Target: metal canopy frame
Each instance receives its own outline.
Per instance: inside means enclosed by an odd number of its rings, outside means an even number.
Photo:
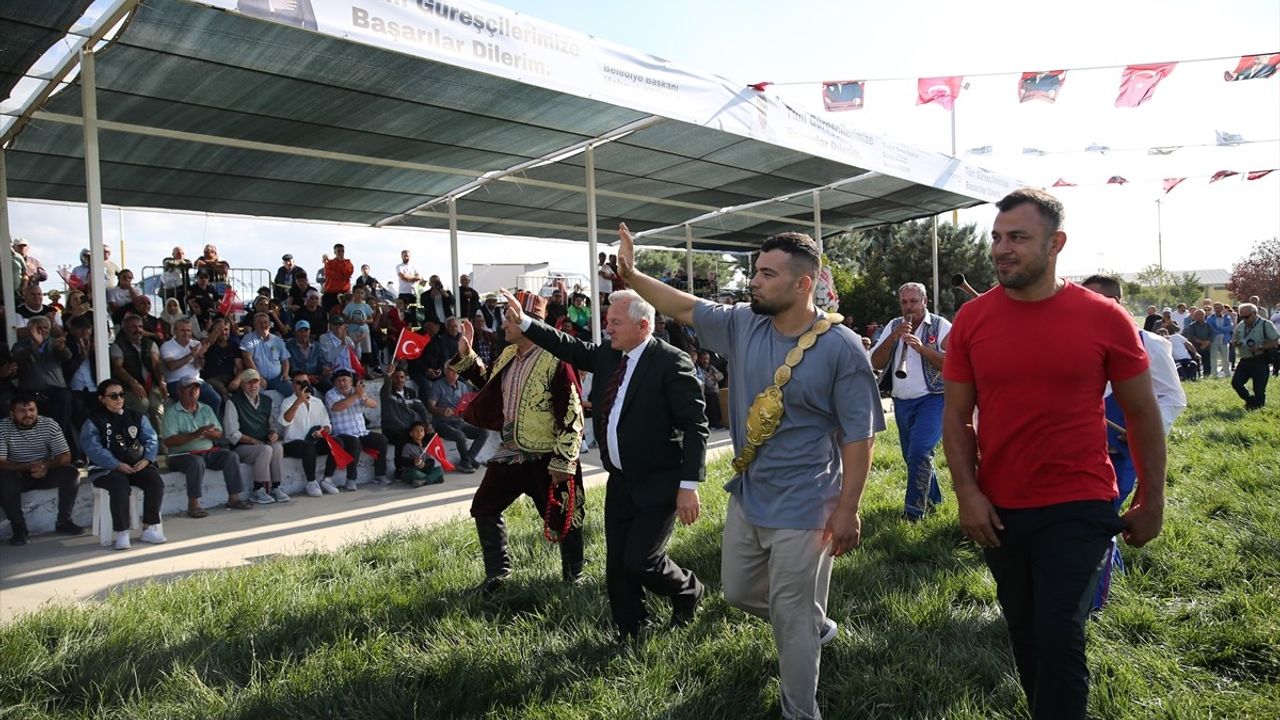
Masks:
[[[186,0],[115,0],[79,35],[55,70],[40,77],[45,85],[5,118],[0,179],[12,196],[89,202],[92,256],[101,262],[101,204],[353,222],[379,227],[394,225],[449,230],[455,295],[458,289],[457,247],[459,231],[585,240],[593,263],[601,228],[610,233],[623,218],[649,243],[705,250],[750,250],[776,231],[811,225],[819,242],[824,234],[917,218],[983,202],[976,198],[866,170],[739,135],[241,15]],[[69,6],[85,0],[48,0]],[[0,230],[7,237],[7,207]]]

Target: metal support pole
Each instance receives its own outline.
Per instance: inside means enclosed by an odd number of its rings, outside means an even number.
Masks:
[[[685,224],[686,248],[686,270],[687,290],[690,294],[694,294],[693,248],[693,238],[691,225]]]
[[[1162,199],[1156,199],[1157,213],[1157,232],[1158,254],[1158,266],[1163,270],[1162,247]]]
[[[813,205],[813,213],[814,239],[818,247],[819,255],[824,254],[823,230],[821,218],[821,205],[820,190],[815,190],[812,197]]]
[[[100,167],[97,122],[95,56],[92,51],[82,51],[80,79],[82,90],[82,108],[84,139],[84,160],[86,179],[86,196],[90,245],[90,278],[92,293],[94,348],[98,383],[111,376],[108,350],[109,346],[103,230]]]
[[[119,267],[123,269],[127,267],[126,248],[124,225],[124,215],[125,209],[121,206],[118,210],[119,240]],[[141,279],[141,269],[136,276]]]
[[[11,347],[17,340],[14,320],[17,316],[17,304],[15,300],[17,278],[12,273],[13,264],[11,258],[13,252],[9,221],[9,211],[7,191],[7,173],[5,161],[6,153],[0,148],[0,244],[0,252],[6,253],[2,260],[3,266],[0,270],[5,310],[5,343]]]
[[[935,214],[932,219],[932,258],[933,280],[933,295],[935,307],[937,311],[940,295],[939,267],[938,219]]]
[[[951,139],[951,156],[958,159],[957,150],[956,113],[954,101],[950,113]],[[952,214],[952,225],[958,227],[958,209],[953,209]]]
[[[594,145],[588,145],[585,152],[586,189],[587,205],[587,226],[589,261],[588,272],[591,291],[590,308],[591,306],[592,342],[598,345],[601,341],[600,318],[600,291],[597,261],[598,253],[598,237],[595,176]]]
[[[456,200],[452,198],[447,203],[450,246],[451,272],[451,284],[455,305],[455,313],[461,312],[461,307],[458,238],[458,224]],[[472,320],[472,318],[465,318],[459,317],[459,320]]]

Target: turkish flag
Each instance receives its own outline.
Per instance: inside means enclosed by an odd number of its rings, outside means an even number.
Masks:
[[[1165,178],[1162,182],[1162,186],[1166,194],[1168,193],[1178,185],[1183,182],[1186,178]]]
[[[336,468],[343,469],[353,461],[354,459],[328,431],[321,431],[321,434],[329,448],[331,456],[333,457]]]
[[[1122,72],[1120,90],[1115,102],[1115,107],[1137,107],[1151,98],[1158,83],[1170,74],[1178,63],[1155,63],[1150,64],[1126,66]]]
[[[353,348],[349,347],[347,349],[349,361],[352,368],[353,373],[362,378],[367,377],[366,370],[362,363],[361,363],[357,354]]]
[[[1108,180],[1106,184],[1115,184],[1122,185],[1128,183],[1127,179],[1126,179],[1121,176],[1111,176]]]
[[[238,296],[232,287],[228,286],[221,301],[218,306],[217,311],[220,315],[227,316],[231,313],[234,303]]]
[[[934,102],[949,110],[954,109],[954,103],[962,87],[963,76],[953,76],[949,77],[918,78],[918,104],[926,104]]]
[[[1076,184],[1065,180],[1065,179],[1060,178],[1053,183],[1052,187],[1072,187],[1076,186]]]
[[[1229,177],[1238,175],[1239,173],[1235,171],[1225,170],[1221,170],[1212,175],[1209,181],[1210,185],[1212,183]]]
[[[1255,180],[1260,179],[1271,173],[1276,170],[1272,169],[1271,170],[1255,171],[1251,171],[1247,173],[1246,178],[1248,180]]]
[[[405,328],[401,332],[395,348],[394,359],[414,360],[421,356],[425,348],[431,341],[431,336],[421,335]]]
[[[447,472],[451,472],[455,470],[455,466],[448,460],[443,441],[438,434],[435,434],[425,447],[426,453],[438,462],[442,469]]]

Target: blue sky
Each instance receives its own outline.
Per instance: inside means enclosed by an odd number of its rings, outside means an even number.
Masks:
[[[1008,76],[973,78],[957,104],[958,150],[992,144],[993,155],[966,159],[1040,185],[1062,177],[1082,185],[1057,191],[1067,207],[1069,242],[1058,269],[1068,275],[1102,268],[1131,271],[1155,261],[1159,178],[1207,175],[1221,169],[1252,170],[1280,167],[1280,143],[1186,149],[1167,157],[1148,157],[1145,146],[1212,143],[1214,129],[1228,130],[1252,140],[1280,138],[1280,78],[1227,84],[1220,77],[1231,62],[1180,65],[1144,107],[1122,111],[1112,107],[1120,70],[1070,72],[1058,104],[1016,102],[1016,72],[1178,60],[1280,51],[1280,2],[1107,2],[1044,3],[919,1],[907,3],[653,1],[645,3],[509,0],[503,6],[740,82],[802,83],[771,88],[795,105],[820,112],[818,81],[825,79],[907,78],[867,84],[867,109],[828,116],[932,150],[950,151],[950,117],[940,107],[914,105],[914,76],[1013,72]],[[123,214],[128,265],[153,264],[178,242],[194,255],[205,241],[218,244],[234,263],[275,268],[282,246],[315,248],[315,258],[300,257],[308,268],[318,264],[320,248],[338,241],[364,243],[355,260],[369,262],[380,277],[389,276],[400,246],[413,246],[422,271],[448,273],[447,240],[442,234],[131,210]],[[1173,270],[1228,267],[1258,241],[1280,233],[1280,175],[1257,181],[1191,179],[1163,199],[1162,208],[1164,265]],[[14,202],[11,234],[27,237],[48,266],[74,262],[87,231],[82,207]],[[585,245],[464,237],[462,263],[550,259],[556,267],[586,269]],[[118,244],[121,224],[114,209],[105,219],[106,241]],[[961,220],[990,225],[991,208],[962,212]],[[1106,155],[1079,152],[1095,142],[1118,150]],[[1126,186],[1101,185],[1112,174],[1131,179]],[[1021,155],[1024,146],[1052,152],[1043,156]]]

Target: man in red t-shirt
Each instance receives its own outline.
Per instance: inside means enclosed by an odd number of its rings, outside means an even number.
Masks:
[[[321,306],[326,313],[330,313],[333,307],[339,304],[339,295],[351,292],[351,280],[354,273],[354,268],[352,262],[345,258],[345,248],[343,244],[334,244],[334,257],[324,260],[324,280]]]
[[[1066,243],[1061,202],[1042,190],[1020,189],[1001,199],[993,227],[991,253],[1000,285],[963,306],[952,325],[943,373],[945,384],[943,438],[963,531],[982,547],[1008,627],[1020,681],[1034,718],[1085,718],[1088,690],[1084,627],[1098,571],[1113,535],[1122,531],[1127,544],[1140,547],[1160,533],[1164,508],[1165,448],[1162,421],[1147,368],[1147,358],[1130,318],[1116,303],[1055,276],[1056,259]],[[1119,518],[1111,503],[1117,494],[1115,474],[1108,457],[1103,392],[1108,380],[1125,415],[1130,447],[1138,473],[1138,490],[1129,510]],[[1056,319],[1072,317],[1066,327]]]

